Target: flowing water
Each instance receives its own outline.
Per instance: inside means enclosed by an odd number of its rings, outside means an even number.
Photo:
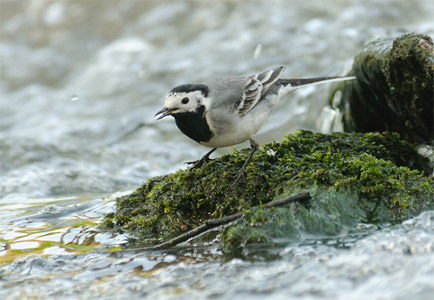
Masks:
[[[434,35],[434,5],[431,0],[393,1],[308,0],[304,1],[87,1],[1,0],[0,8],[0,299],[126,299],[245,299],[431,299],[434,294],[434,212],[425,212],[401,224],[359,225],[349,234],[344,231],[337,237],[306,236],[304,242],[286,241],[285,246],[272,249],[250,249],[252,254],[248,260],[234,259],[226,261],[217,246],[185,247],[159,252],[122,252],[107,255],[106,250],[118,250],[130,240],[127,235],[102,233],[97,226],[105,213],[113,211],[115,198],[136,188],[146,179],[185,167],[182,162],[197,159],[208,150],[180,134],[171,118],[156,122],[153,116],[162,106],[165,93],[178,84],[200,81],[209,77],[248,75],[279,65],[286,65],[286,77],[304,77],[342,75],[351,67],[352,59],[367,42],[379,37],[395,36],[408,31]],[[284,99],[258,134],[261,143],[277,140],[299,128],[328,132],[333,122],[333,114],[326,109],[328,85],[303,89]],[[223,148],[217,155],[231,151]]]

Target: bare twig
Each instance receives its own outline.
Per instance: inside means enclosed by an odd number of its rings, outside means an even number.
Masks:
[[[205,223],[187,232],[165,242],[152,246],[141,249],[142,250],[159,250],[169,248],[174,246],[189,239],[198,235],[208,230],[231,222],[244,216],[244,213],[241,212],[227,216],[217,219],[209,220],[205,221]],[[307,200],[311,198],[309,193],[305,192],[296,195],[287,197],[279,200],[267,203],[262,206],[264,208],[270,208],[278,206],[284,205],[291,202]],[[261,206],[256,206],[254,208],[258,208]]]
[[[188,240],[196,236],[213,228],[223,225],[227,224],[233,221],[244,217],[244,212],[237,213],[217,219],[208,220],[203,224],[187,232],[165,242],[156,245],[138,249],[132,249],[116,251],[109,251],[110,255],[121,255],[125,253],[139,253],[143,251],[157,250],[161,250],[169,248]],[[296,195],[291,196],[275,201],[270,202],[265,204],[261,206],[256,206],[251,208],[270,208],[284,205],[292,202],[308,200],[312,198],[308,192],[304,192]]]

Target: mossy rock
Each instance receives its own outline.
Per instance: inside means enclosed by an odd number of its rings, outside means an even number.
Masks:
[[[229,187],[248,154],[248,149],[221,156],[201,168],[180,170],[173,174],[151,178],[132,194],[118,198],[116,211],[106,216],[101,226],[106,229],[130,233],[145,244],[161,242],[202,224],[205,220],[217,218],[239,212],[245,212],[245,217],[238,223],[223,230],[221,235],[222,247],[232,253],[241,246],[253,243],[271,243],[275,238],[297,236],[301,230],[313,233],[330,234],[338,232],[342,227],[361,222],[386,222],[403,220],[423,210],[433,207],[434,182],[424,174],[427,163],[408,142],[401,140],[398,134],[384,133],[350,134],[346,133],[322,134],[302,131],[285,138],[282,142],[263,145],[254,156],[247,169],[246,179],[233,188]],[[313,198],[307,203],[297,203],[274,209],[253,208],[284,196],[296,193],[309,190]]]
[[[356,76],[356,80],[342,83],[337,90],[342,91],[342,98],[337,107],[342,113],[342,119],[344,130],[348,132],[354,132],[390,131],[397,132],[405,139],[413,142],[430,144],[434,145],[434,103],[433,99],[434,91],[434,45],[431,37],[419,34],[410,33],[394,38],[382,38],[368,44],[362,52],[355,57],[351,74]],[[333,107],[333,93],[330,100]]]

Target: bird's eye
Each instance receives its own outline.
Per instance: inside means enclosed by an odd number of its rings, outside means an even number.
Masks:
[[[183,103],[181,104],[187,104],[189,102],[189,98],[188,97],[184,97],[186,98],[183,98],[181,102]]]

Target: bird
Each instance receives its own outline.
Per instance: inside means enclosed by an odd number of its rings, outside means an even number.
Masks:
[[[157,121],[169,115],[174,117],[176,124],[180,131],[193,140],[202,145],[211,148],[201,159],[186,163],[193,164],[193,168],[198,168],[209,162],[211,154],[218,148],[236,145],[249,140],[250,144],[250,153],[234,179],[233,186],[244,176],[246,169],[253,155],[259,146],[254,137],[277,104],[282,97],[302,87],[335,81],[354,80],[355,76],[337,77],[322,77],[302,79],[284,79],[280,78],[286,67],[280,66],[247,77],[231,77],[212,79],[201,83],[183,84],[171,89],[165,98],[163,108],[156,113]]]

